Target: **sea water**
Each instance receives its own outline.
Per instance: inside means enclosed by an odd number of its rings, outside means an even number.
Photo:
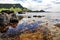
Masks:
[[[44,12],[27,12],[24,14],[20,14],[17,16],[23,16],[25,17],[21,20],[23,20],[27,22],[28,20],[32,21],[33,20],[42,22],[46,22],[47,21],[51,24],[60,23],[60,13],[55,12],[57,13],[53,12],[54,13],[50,12],[52,13]],[[33,17],[34,15],[39,16],[45,16],[40,18],[38,17]],[[29,16],[32,18],[27,18]]]

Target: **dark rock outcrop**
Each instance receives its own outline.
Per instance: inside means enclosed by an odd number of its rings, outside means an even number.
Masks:
[[[40,10],[40,12],[46,12],[44,10]]]

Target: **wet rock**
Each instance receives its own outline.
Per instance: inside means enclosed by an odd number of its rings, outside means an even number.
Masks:
[[[33,17],[37,17],[35,14]]]
[[[21,16],[18,16],[19,20],[23,19],[25,17]]]
[[[56,26],[60,28],[60,23],[58,23],[56,24],[53,25]]]

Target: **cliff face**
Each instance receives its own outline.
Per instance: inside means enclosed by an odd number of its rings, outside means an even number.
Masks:
[[[0,8],[9,8],[13,7],[16,8],[14,7],[19,8],[24,8],[19,4],[0,4]]]

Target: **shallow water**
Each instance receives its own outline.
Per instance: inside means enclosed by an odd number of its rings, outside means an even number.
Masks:
[[[31,22],[33,20],[42,22],[46,22],[47,21],[51,24],[60,23],[60,13],[51,13],[45,12],[47,13],[35,12],[26,12],[26,14],[19,14],[23,16],[24,16],[23,20],[26,21],[30,20]],[[41,16],[45,16],[40,18],[37,17],[33,17],[34,15],[39,16],[40,15]],[[27,16],[30,16],[32,18],[27,18]]]

